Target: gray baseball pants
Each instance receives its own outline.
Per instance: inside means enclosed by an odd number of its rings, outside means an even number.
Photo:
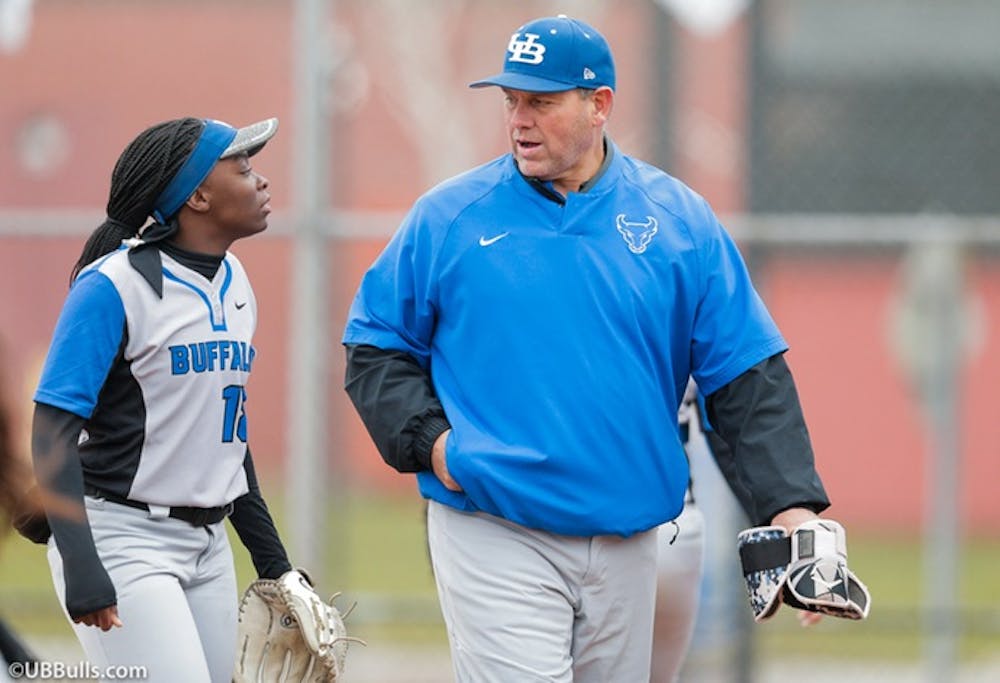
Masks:
[[[457,683],[645,683],[649,681],[656,580],[657,540],[656,529],[624,539],[616,536],[570,537],[530,529],[484,513],[464,513],[432,501],[428,505],[428,538],[439,598],[450,641],[453,666]]]
[[[99,556],[116,589],[121,627],[103,633],[99,628],[76,624],[71,624],[91,664],[102,669],[111,666],[140,666],[146,669],[145,683],[229,683],[235,659],[238,599],[233,558],[223,522],[200,528],[164,515],[166,508],[146,511],[87,496],[84,502]],[[53,540],[49,540],[48,558],[59,601],[64,605],[63,563]]]

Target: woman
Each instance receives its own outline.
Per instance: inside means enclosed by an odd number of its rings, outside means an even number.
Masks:
[[[234,241],[265,231],[270,210],[268,180],[252,168],[250,158],[276,133],[276,118],[238,129],[217,121],[186,118],[158,123],[139,134],[125,149],[113,169],[106,219],[88,240],[73,270],[72,285],[60,315],[35,397],[32,446],[36,476],[45,491],[76,502],[78,515],[46,510],[52,533],[47,550],[55,587],[89,660],[96,667],[136,666],[144,681],[230,681],[235,654],[237,591],[232,554],[222,522],[228,515],[261,578],[277,578],[292,568],[260,492],[246,440],[245,387],[253,361],[256,299],[241,263],[228,249]]]

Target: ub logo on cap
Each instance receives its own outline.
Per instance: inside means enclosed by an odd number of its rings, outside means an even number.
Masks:
[[[610,48],[604,37],[594,28],[579,20],[561,15],[533,20],[518,28],[511,36],[508,42],[502,72],[492,77],[471,83],[470,87],[496,86],[532,92],[559,92],[576,88],[595,89],[602,87],[615,88],[615,69]]]
[[[531,64],[538,64],[542,62],[544,58],[544,54],[546,50],[545,46],[537,42],[540,36],[536,34],[526,33],[523,40],[519,39],[521,35],[520,33],[513,33],[507,49],[511,54],[509,61],[525,62]]]

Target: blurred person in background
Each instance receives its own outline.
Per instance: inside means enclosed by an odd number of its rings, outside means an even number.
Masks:
[[[652,659],[650,683],[673,683],[677,680],[692,639],[699,605],[704,556],[705,518],[694,497],[693,481],[689,480],[682,511],[675,519],[661,526],[658,532],[657,577]],[[688,462],[695,453],[698,437],[703,434],[703,418],[699,411],[697,388],[693,380],[688,383],[678,414],[678,425]]]
[[[276,118],[239,129],[210,119],[182,118],[156,123],[126,145],[112,172],[106,220],[91,234],[72,272],[71,287],[59,316],[36,393],[31,445],[35,473],[43,494],[72,501],[78,514],[66,515],[47,506],[48,554],[54,585],[81,645],[93,665],[142,667],[144,681],[230,682],[236,651],[237,589],[233,558],[223,521],[228,516],[262,578],[276,579],[292,568],[259,488],[247,439],[246,385],[253,362],[257,304],[248,276],[229,246],[267,229],[270,208],[269,181],[252,166],[251,159],[277,131]]]
[[[26,508],[30,503],[25,493],[30,479],[30,469],[27,459],[15,448],[11,414],[6,403],[5,389],[6,385],[2,367],[0,370],[0,544],[10,531],[12,520],[26,513]],[[25,664],[37,660],[25,644],[3,617],[0,617],[0,664],[4,665],[0,673],[0,681],[5,683],[11,679],[8,674],[10,664]],[[0,550],[0,562],[3,562],[3,554]]]
[[[361,282],[342,338],[347,354],[345,387],[384,460],[400,472],[414,472],[428,505],[429,548],[457,680],[463,682],[553,681],[583,683],[640,683],[650,679],[657,576],[657,528],[681,514],[690,475],[676,421],[689,376],[706,395],[709,419],[731,446],[740,487],[750,492],[753,521],[793,530],[828,507],[790,370],[782,356],[788,347],[752,284],[744,260],[704,199],[664,172],[622,153],[604,130],[615,100],[615,72],[610,47],[594,26],[560,15],[530,21],[509,36],[502,73],[471,84],[501,88],[510,153],[439,185],[418,200]]]
[[[697,503],[694,492],[694,482],[691,478],[685,497],[684,507],[678,517],[660,527],[657,572],[657,584],[652,665],[650,683],[673,683],[677,681],[691,643],[700,605],[705,549],[705,514]],[[712,429],[705,414],[705,399],[693,380],[689,380],[678,414],[678,424],[688,463],[694,458],[710,455],[716,465],[727,466],[732,463],[731,451],[725,441]],[[741,489],[733,489],[733,494],[745,513],[749,516],[752,503]],[[802,612],[800,618],[806,626],[816,622],[817,616]],[[727,483],[737,482],[740,475],[731,469],[725,476]]]

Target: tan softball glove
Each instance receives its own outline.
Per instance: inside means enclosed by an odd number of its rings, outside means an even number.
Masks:
[[[233,677],[234,683],[252,683],[276,681],[323,683],[341,681],[349,642],[364,642],[347,635],[343,617],[333,603],[338,594],[325,603],[313,589],[311,580],[300,570],[291,570],[276,580],[260,579],[251,583],[244,593],[239,608],[236,662]]]

